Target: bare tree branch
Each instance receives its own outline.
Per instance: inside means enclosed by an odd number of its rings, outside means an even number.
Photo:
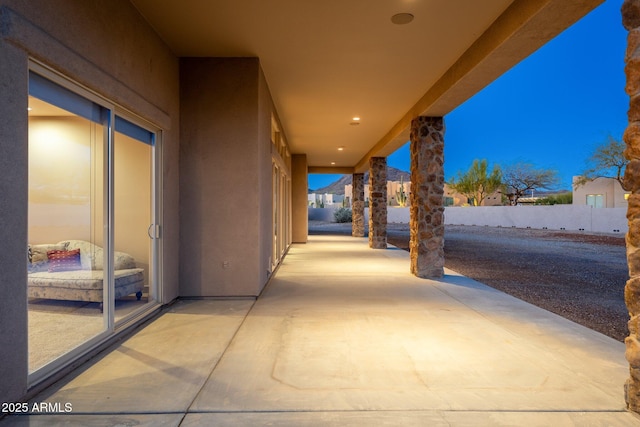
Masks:
[[[578,178],[574,184],[576,188],[585,184],[598,178],[612,178],[619,182],[622,188],[625,188],[624,177],[624,170],[629,162],[624,156],[625,144],[609,135],[604,143],[597,146],[587,162],[588,166],[580,178]]]
[[[532,165],[528,163],[518,163],[506,168],[503,174],[503,183],[506,189],[509,200],[511,205],[517,205],[519,198],[523,197],[528,191],[543,189],[551,189],[559,183],[559,179],[557,171],[549,169],[537,169]]]

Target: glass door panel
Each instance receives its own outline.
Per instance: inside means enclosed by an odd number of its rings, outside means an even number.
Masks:
[[[32,75],[30,81],[29,113],[28,230],[28,260],[27,269],[29,373],[37,371],[107,330],[107,325],[102,308],[103,290],[105,279],[103,272],[104,178],[105,126],[100,121],[107,120],[108,112],[95,104],[50,82],[40,81],[43,77]]]
[[[272,246],[272,255],[271,259],[272,265],[272,272],[278,262],[279,257],[278,254],[278,244],[279,228],[278,224],[279,212],[278,206],[279,180],[279,169],[274,162],[272,165],[272,207],[273,211],[272,220],[273,227],[272,231],[273,235]]]
[[[155,222],[154,195],[154,155],[155,135],[125,119],[116,116],[116,131],[114,141],[114,269],[115,320],[120,320],[136,312],[148,303],[156,301],[156,291],[154,265],[154,247],[158,232]]]

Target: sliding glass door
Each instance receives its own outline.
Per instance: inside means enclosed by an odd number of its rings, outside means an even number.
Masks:
[[[44,68],[34,64],[29,79],[29,213],[27,281],[29,336],[29,360],[30,382],[34,383],[102,342],[121,328],[158,305],[159,278],[156,260],[159,249],[160,227],[156,205],[159,197],[156,175],[157,150],[159,131],[149,124]]]

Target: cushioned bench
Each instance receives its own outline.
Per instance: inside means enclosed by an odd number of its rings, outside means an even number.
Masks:
[[[78,240],[67,240],[55,244],[29,245],[28,286],[28,296],[32,298],[97,302],[103,302],[103,253],[102,248],[89,242]],[[135,293],[139,301],[144,287],[144,269],[136,267],[135,259],[124,252],[115,252],[114,257],[115,299]]]

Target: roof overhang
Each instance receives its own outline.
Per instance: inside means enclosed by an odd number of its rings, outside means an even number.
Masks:
[[[370,157],[388,156],[408,141],[411,120],[418,116],[444,116],[599,5],[604,0],[423,0],[394,0],[382,1],[360,0],[325,0],[320,2],[237,0],[131,0],[177,56],[222,57],[259,57],[291,152],[306,154],[310,173],[345,173],[366,171]],[[414,17],[413,22],[403,25],[392,24],[391,17],[397,13],[411,13]]]

